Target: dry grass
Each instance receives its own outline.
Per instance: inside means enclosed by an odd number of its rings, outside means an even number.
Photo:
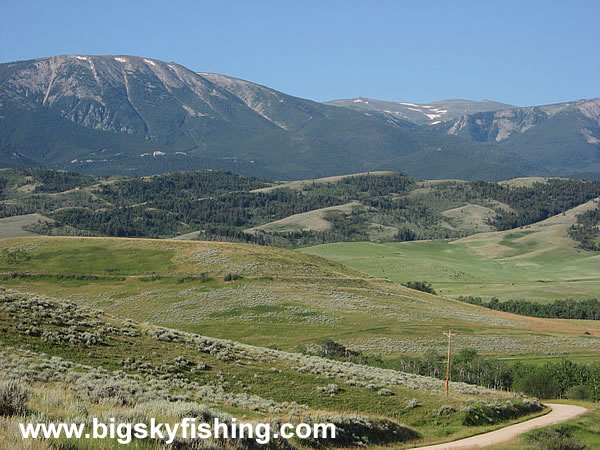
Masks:
[[[35,234],[24,229],[24,227],[30,226],[42,221],[54,222],[54,220],[37,213],[31,214],[9,217],[0,219],[0,239],[28,236],[34,236]]]
[[[342,205],[329,207],[315,210],[290,216],[283,219],[271,222],[245,231],[251,233],[257,230],[262,230],[266,232],[277,232],[281,233],[285,232],[302,231],[325,231],[330,230],[332,223],[324,219],[327,213],[336,211],[349,214],[356,209],[365,209],[364,205],[358,202],[352,202]]]
[[[375,171],[371,172],[366,172],[347,175],[334,176],[307,180],[301,180],[283,183],[272,186],[251,191],[252,192],[260,192],[267,193],[275,190],[284,188],[293,190],[302,191],[305,186],[315,184],[335,183],[343,179],[352,177],[368,175],[386,175],[393,174],[396,172],[388,171]]]
[[[466,205],[448,210],[442,212],[442,215],[452,220],[453,225],[457,225],[459,228],[468,232],[484,232],[493,231],[493,228],[486,222],[497,214],[493,209],[478,205],[466,203]]]

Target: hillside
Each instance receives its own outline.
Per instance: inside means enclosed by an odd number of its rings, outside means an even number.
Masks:
[[[558,104],[529,107],[519,107],[485,100],[478,102],[463,100],[450,100],[421,104],[383,101],[358,97],[354,99],[335,100],[326,104],[350,108],[377,116],[411,129],[425,129],[439,133],[464,137],[474,142],[496,142],[507,151],[518,155],[532,165],[529,169],[522,168],[530,174],[558,175],[598,179],[600,171],[600,158],[598,150],[600,142],[600,99],[580,100]]]
[[[535,173],[537,165],[493,143],[481,143],[457,136],[420,130],[375,114],[327,105],[287,95],[264,86],[222,75],[195,72],[178,64],[132,56],[105,56],[64,55],[34,60],[0,64],[0,161],[4,167],[35,165],[99,174],[151,174],[183,169],[208,168],[277,179],[302,179],[378,170],[397,170],[421,178],[504,179]]]
[[[563,213],[533,224],[507,230],[481,233],[450,242],[419,242],[383,244],[351,243],[331,244],[313,247],[303,250],[309,253],[326,257],[375,276],[388,278],[396,282],[405,282],[415,280],[425,280],[431,283],[441,295],[455,297],[462,296],[497,297],[501,299],[530,300],[545,302],[556,299],[577,298],[582,299],[597,298],[600,287],[600,257],[598,253],[582,250],[577,242],[571,239],[568,234],[570,227],[577,222],[577,216],[598,206],[596,201],[590,201]]]
[[[15,405],[21,417],[13,417],[12,405],[3,405],[3,426],[0,430],[1,441],[15,448],[22,444],[15,425],[24,417],[50,422],[69,421],[86,422],[94,417],[104,420],[113,417],[136,422],[158,415],[162,420],[175,421],[187,416],[207,421],[216,417],[231,426],[234,417],[241,422],[309,422],[328,421],[339,427],[336,441],[325,441],[320,444],[337,447],[412,443],[438,441],[481,433],[492,425],[541,411],[539,402],[519,399],[505,393],[459,383],[451,383],[451,397],[444,397],[440,380],[311,356],[284,352],[139,323],[80,306],[80,302],[23,294],[3,289],[0,293],[0,359],[3,368],[0,381],[16,377],[19,381],[13,389],[21,395],[26,388],[25,402]],[[225,439],[207,443],[220,448],[261,448],[251,439],[240,441]],[[318,446],[319,441],[280,440],[270,443],[269,448],[309,448]],[[192,443],[179,437],[172,447],[165,447],[165,440],[144,440],[144,448],[181,448]],[[52,439],[39,442],[38,448],[56,448],[62,441]],[[477,417],[483,412],[487,414],[495,408],[494,418],[484,425]],[[116,441],[102,441],[102,448],[118,448]]]
[[[466,114],[462,117],[438,125],[433,129],[450,134],[466,137],[478,142],[498,142],[510,152],[514,152],[525,159],[535,163],[539,172],[551,175],[584,176],[597,178],[600,170],[600,99],[591,99],[552,105],[547,105],[534,107],[505,109],[501,111]]]
[[[289,250],[239,244],[198,242],[93,238],[21,238],[0,240],[2,282],[5,286],[50,296],[67,297],[81,305],[100,309],[117,316],[177,329],[264,346],[274,345],[289,352],[301,344],[310,346],[327,337],[372,354],[405,354],[424,353],[429,347],[442,350],[444,346],[443,331],[449,329],[461,330],[456,342],[457,349],[474,346],[480,353],[502,355],[552,354],[558,350],[584,354],[597,351],[600,340],[584,336],[583,331],[599,334],[600,329],[574,324],[528,318],[496,312],[408,289],[380,279],[374,279],[329,260]]]
[[[145,177],[98,177],[41,169],[4,169],[0,174],[0,236],[7,237],[31,234],[171,238],[248,242],[286,247],[296,247],[330,242],[355,241],[384,242],[463,237],[477,232],[510,229],[528,225],[566,211],[600,195],[600,182],[559,179],[521,179],[503,183],[469,182],[458,180],[423,181],[392,172],[377,172],[282,183],[210,170],[181,172]],[[594,241],[593,230],[586,230],[583,242]]]

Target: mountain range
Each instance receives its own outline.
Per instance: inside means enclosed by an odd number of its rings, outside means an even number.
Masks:
[[[148,174],[195,168],[222,169],[244,174],[265,176],[277,179],[299,179],[378,170],[396,170],[421,178],[503,179],[525,175],[600,176],[600,99],[584,100],[556,105],[522,108],[491,101],[450,100],[424,104],[389,102],[361,98],[320,103],[291,96],[258,84],[223,75],[192,71],[178,64],[133,56],[62,55],[39,59],[0,64],[0,164],[5,167],[37,165],[94,174]]]

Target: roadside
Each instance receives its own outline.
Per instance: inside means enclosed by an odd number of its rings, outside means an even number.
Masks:
[[[545,404],[553,409],[549,414],[539,417],[517,424],[505,427],[501,429],[464,439],[452,442],[430,446],[420,447],[414,450],[437,450],[467,448],[477,448],[490,446],[513,440],[520,435],[526,432],[539,428],[564,422],[581,415],[589,411],[586,407],[569,404],[547,403]]]

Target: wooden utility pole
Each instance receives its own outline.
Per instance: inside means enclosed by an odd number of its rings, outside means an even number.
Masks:
[[[457,335],[452,333],[450,329],[448,333],[443,333],[444,335],[448,337],[448,350],[447,365],[446,384],[445,395],[448,396],[449,385],[450,367],[450,362],[451,342],[451,338]]]

